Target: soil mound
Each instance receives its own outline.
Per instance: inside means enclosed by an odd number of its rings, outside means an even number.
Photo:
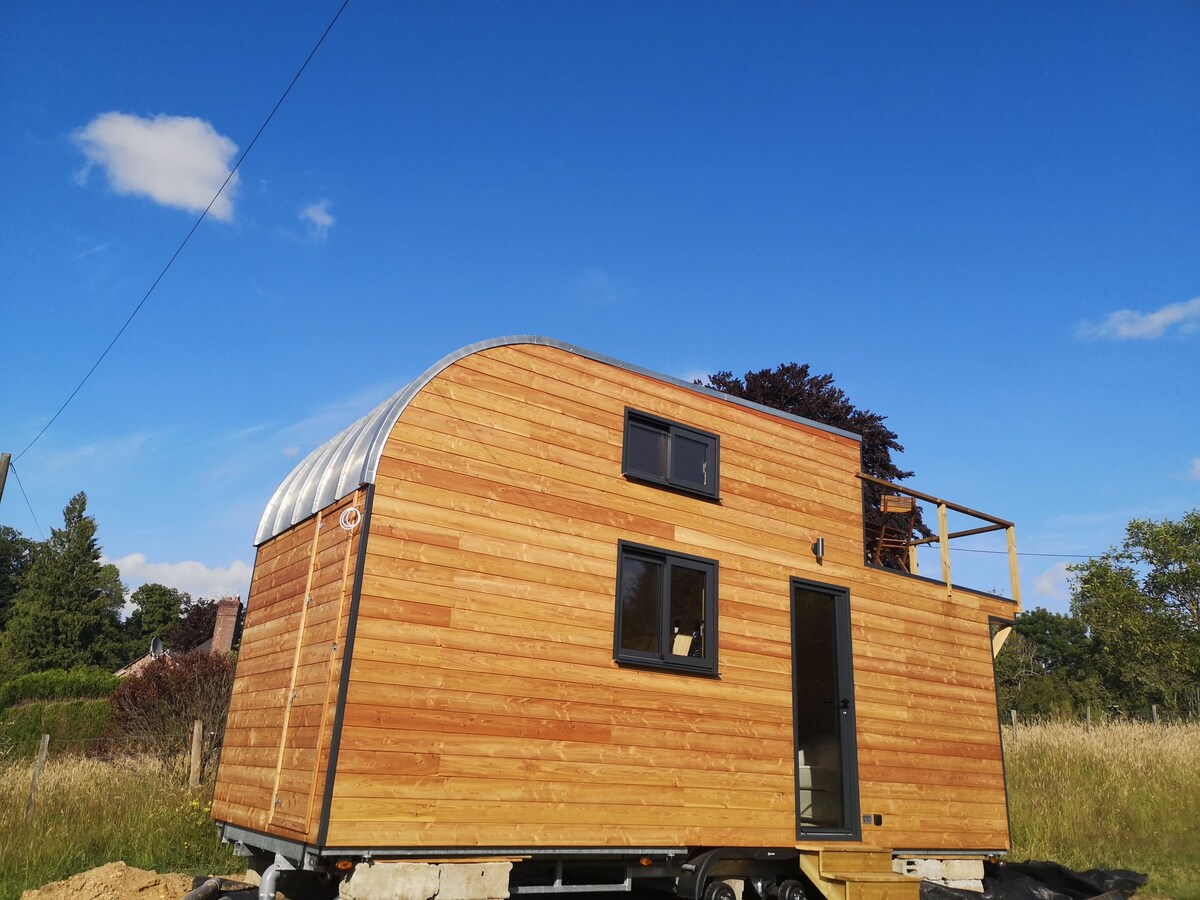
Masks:
[[[118,861],[72,876],[66,880],[52,883],[37,889],[27,890],[21,894],[21,900],[131,900],[179,900],[192,890],[192,876],[175,873],[160,874],[127,866],[124,862]]]

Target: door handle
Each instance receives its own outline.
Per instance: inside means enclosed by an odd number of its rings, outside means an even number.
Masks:
[[[850,710],[850,701],[847,697],[840,700],[838,705],[842,715],[847,716]]]

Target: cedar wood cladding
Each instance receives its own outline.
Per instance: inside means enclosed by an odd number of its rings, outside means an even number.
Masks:
[[[864,843],[894,848],[1004,850],[1009,840],[987,616],[1011,617],[1012,603],[864,566],[858,441],[553,346],[514,342],[462,355],[420,387],[391,430],[378,466],[361,574],[356,570],[361,532],[337,527],[344,507],[364,508],[367,487],[265,542],[258,553],[214,806],[214,818],[294,840],[318,841],[331,745],[339,748],[323,847],[519,847],[790,846],[795,844],[789,579],[795,576],[850,589],[861,811],[882,815],[882,827],[864,826]],[[719,561],[719,679],[617,667],[612,658],[617,546],[623,540]],[[720,435],[721,478],[718,504],[624,479],[621,474],[622,431],[626,406]],[[339,734],[333,728],[347,634],[356,629]],[[354,577],[362,577],[356,622],[350,623]],[[826,538],[824,563],[817,564],[810,549],[817,536]]]

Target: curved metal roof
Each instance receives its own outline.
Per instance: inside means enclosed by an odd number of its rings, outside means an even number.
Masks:
[[[567,343],[539,336],[522,335],[498,338],[469,345],[441,359],[404,388],[305,457],[278,487],[264,511],[254,541],[258,546],[349,494],[361,485],[374,483],[384,446],[402,412],[421,389],[445,369],[461,359],[484,350],[507,345],[530,344],[549,346],[697,392],[856,440],[861,440],[859,435],[740,399],[689,382],[604,356]]]

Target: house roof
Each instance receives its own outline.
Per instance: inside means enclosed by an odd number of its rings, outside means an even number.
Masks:
[[[725,401],[766,412],[778,417],[859,441],[859,435],[821,423],[795,416],[673,377],[604,356],[570,344],[545,337],[523,335],[497,338],[472,344],[444,357],[395,394],[305,457],[278,487],[264,511],[254,541],[257,547],[363,485],[374,483],[381,455],[393,427],[408,404],[425,385],[455,362],[480,351],[503,346],[525,344],[549,346]]]

